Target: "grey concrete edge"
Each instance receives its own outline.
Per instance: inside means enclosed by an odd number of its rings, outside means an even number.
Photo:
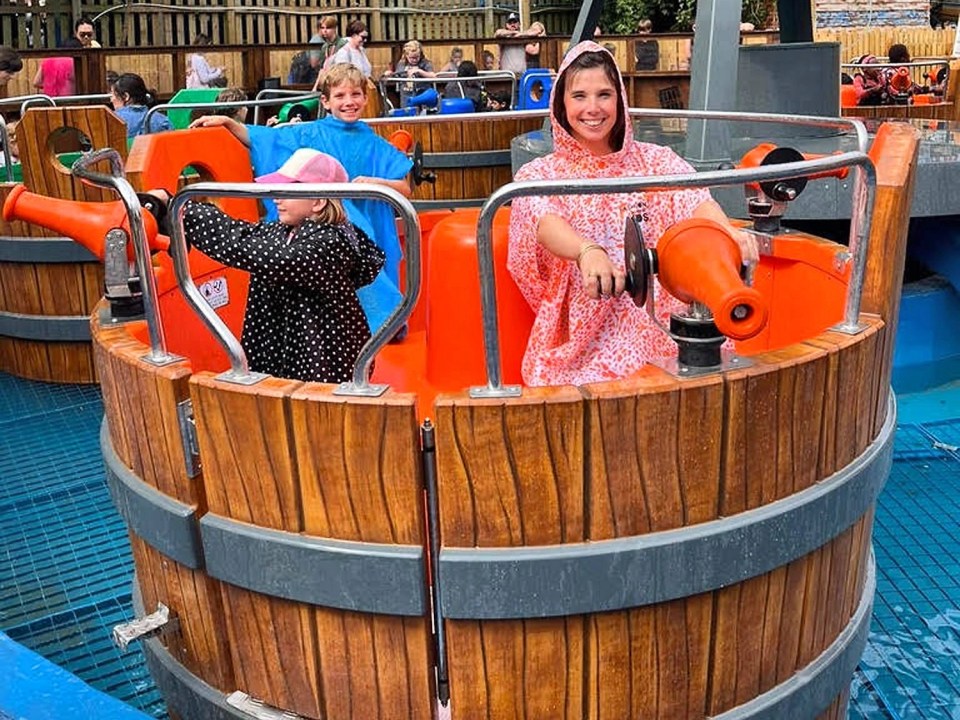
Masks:
[[[64,316],[23,314],[4,311],[0,311],[0,336],[4,336],[28,340],[71,342],[89,342],[91,338],[88,316]]]
[[[768,505],[732,516],[688,527],[627,538],[549,546],[502,548],[441,548],[437,579],[444,617],[450,619],[510,619],[563,616],[619,610],[653,604],[712,591],[770,571],[808,554],[845,531],[875,503],[891,468],[896,412],[893,391],[889,392],[886,422],[876,438],[855,461],[809,488]]]
[[[496,167],[500,166],[507,167],[511,165],[511,153],[509,149],[499,150],[467,151],[457,152],[436,152],[424,153],[423,158],[424,167],[435,169],[457,169],[491,167]]]
[[[100,442],[109,490],[115,506],[131,531],[162,554],[192,569],[202,568],[204,564],[194,508],[164,495],[135,475],[126,467],[117,455],[112,444],[107,423],[104,417],[100,433]]]
[[[361,612],[403,616],[423,616],[429,607],[423,547],[408,545],[393,545],[320,538],[260,527],[209,513],[200,519],[200,530],[207,573],[222,581],[268,595],[325,607]]]
[[[874,555],[871,547],[864,586],[857,609],[852,618],[830,646],[808,665],[798,671],[787,680],[750,701],[718,715],[711,716],[711,720],[805,720],[816,717],[828,708],[849,683],[867,644],[876,586],[876,567]]]
[[[52,263],[100,263],[99,259],[83,246],[69,238],[61,237],[48,237],[28,238],[22,237],[0,236],[0,262],[27,263],[47,264]]]

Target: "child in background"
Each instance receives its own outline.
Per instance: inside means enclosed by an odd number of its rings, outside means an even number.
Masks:
[[[393,188],[406,197],[412,195],[408,176],[413,164],[410,159],[379,136],[365,123],[359,122],[367,101],[366,80],[360,70],[350,64],[336,64],[325,73],[321,89],[323,106],[329,112],[323,119],[271,128],[253,125],[248,126],[222,116],[201,117],[192,123],[191,127],[224,126],[249,148],[255,173],[264,174],[275,171],[299,148],[312,148],[328,153],[344,165],[351,182],[377,184]],[[387,203],[373,200],[345,200],[344,205],[351,221],[363,230],[385,252],[386,262],[375,282],[361,290],[360,298],[372,329],[377,330],[400,303],[399,268],[402,255],[393,210]],[[277,217],[271,202],[268,206],[268,220]]]
[[[13,121],[6,124],[8,145],[8,148],[0,148],[0,165],[5,164],[6,158],[9,154],[11,164],[17,164],[20,162],[16,131],[18,122]]]
[[[337,200],[304,198],[276,201],[279,221],[254,223],[233,219],[211,204],[189,202],[183,213],[184,233],[192,245],[215,260],[251,273],[250,287],[241,339],[251,370],[283,378],[332,383],[350,381],[358,354],[371,335],[356,290],[372,282],[383,265],[384,256],[364,232],[350,223],[342,206]],[[300,183],[347,182],[347,174],[342,165],[330,156],[312,149],[299,149],[276,172],[255,178],[260,183]],[[160,207],[146,207],[160,216],[169,197],[164,191],[152,191]]]
[[[132,138],[144,132],[144,123],[149,107],[155,104],[154,97],[147,89],[142,77],[133,73],[120,74],[111,89],[111,102],[115,112],[127,125],[127,137]],[[149,132],[158,132],[172,129],[172,125],[167,117],[161,113],[154,113],[151,117]]]

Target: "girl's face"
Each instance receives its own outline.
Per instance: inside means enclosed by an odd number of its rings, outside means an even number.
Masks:
[[[578,70],[568,77],[565,86],[563,99],[565,112],[573,137],[588,151],[595,155],[604,155],[613,152],[610,136],[618,118],[618,90],[609,79],[601,67]]]
[[[285,225],[296,227],[305,220],[310,218],[316,213],[321,212],[328,200],[318,200],[310,198],[300,198],[296,199],[276,199],[279,221]]]
[[[17,72],[11,72],[7,70],[0,70],[0,87],[7,86],[8,82],[16,76]]]
[[[410,49],[405,52],[405,61],[407,65],[417,65],[420,61],[420,49]]]
[[[114,109],[118,109],[126,105],[125,100],[120,96],[115,88],[111,90],[111,103]]]

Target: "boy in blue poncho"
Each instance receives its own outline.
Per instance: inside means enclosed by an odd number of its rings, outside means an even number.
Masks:
[[[245,125],[223,116],[208,116],[197,119],[190,127],[224,126],[249,147],[255,176],[275,172],[299,148],[311,148],[333,155],[345,168],[351,181],[387,185],[409,198],[411,191],[408,176],[413,164],[410,159],[379,136],[366,124],[359,121],[367,101],[366,80],[358,69],[348,64],[338,64],[326,71],[321,90],[323,104],[328,113],[324,119],[272,128]],[[371,237],[386,255],[385,265],[374,283],[357,291],[372,330],[379,328],[400,302],[399,265],[402,256],[393,210],[386,202],[372,200],[345,200],[344,204],[351,221]],[[268,222],[277,218],[273,202],[266,202]]]

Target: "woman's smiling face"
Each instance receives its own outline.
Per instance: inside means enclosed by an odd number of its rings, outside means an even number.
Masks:
[[[595,155],[604,155],[612,152],[611,135],[618,118],[618,90],[601,67],[592,67],[571,72],[565,84],[563,100],[566,117],[573,137],[587,150]]]

